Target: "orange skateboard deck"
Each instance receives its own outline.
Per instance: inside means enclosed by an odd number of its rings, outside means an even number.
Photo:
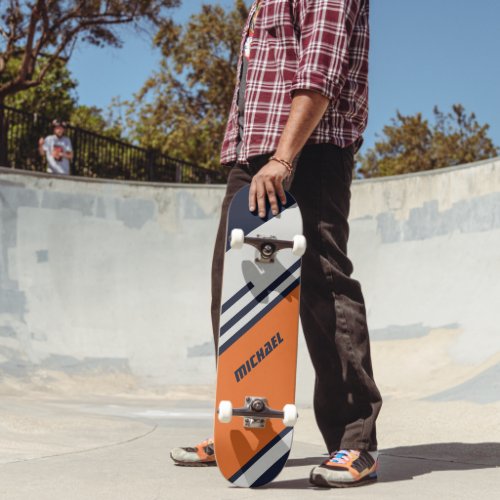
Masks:
[[[284,467],[292,445],[293,430],[297,417],[295,403],[295,387],[299,312],[301,255],[305,252],[305,239],[302,235],[302,218],[296,202],[290,193],[278,216],[273,216],[269,207],[266,217],[262,218],[248,210],[249,186],[243,188],[235,195],[229,209],[227,223],[227,241],[223,277],[218,356],[214,441],[217,464],[224,477],[236,486],[255,487],[263,485],[274,479]]]

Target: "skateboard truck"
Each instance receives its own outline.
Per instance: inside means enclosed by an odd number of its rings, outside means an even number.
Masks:
[[[295,235],[293,241],[283,240],[279,240],[272,236],[268,237],[258,235],[254,237],[245,236],[244,231],[238,228],[236,228],[231,231],[230,242],[231,249],[241,249],[244,243],[248,244],[256,248],[259,252],[259,257],[256,258],[256,262],[265,263],[270,263],[274,262],[274,255],[280,250],[287,248],[291,248],[294,255],[300,257],[305,253],[306,247],[306,238],[302,235]]]
[[[297,421],[298,415],[296,406],[292,404],[285,404],[282,411],[272,409],[268,405],[267,399],[262,397],[245,396],[245,406],[240,408],[233,409],[231,401],[220,401],[218,411],[218,418],[221,423],[229,423],[233,416],[244,417],[244,428],[264,428],[267,420],[272,418],[281,419],[286,427],[293,427]]]

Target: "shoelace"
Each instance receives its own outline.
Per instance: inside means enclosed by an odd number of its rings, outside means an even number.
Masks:
[[[206,439],[198,445],[198,446],[203,448],[207,446],[213,446],[213,440],[212,440],[209,438]]]
[[[334,463],[343,464],[349,461],[351,452],[352,453],[356,453],[355,452],[346,450],[340,450],[331,455],[331,456],[329,460]]]

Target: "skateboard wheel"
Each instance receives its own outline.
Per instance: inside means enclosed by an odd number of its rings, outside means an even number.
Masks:
[[[305,237],[302,235],[295,235],[293,239],[293,244],[292,253],[296,256],[300,257],[304,255],[307,246]]]
[[[244,231],[241,229],[233,229],[231,232],[230,243],[230,247],[234,249],[241,249],[244,243]]]
[[[294,427],[296,423],[298,418],[298,414],[296,406],[292,404],[286,404],[283,408],[284,417],[283,418],[283,422],[285,426],[290,427]]]
[[[227,401],[223,400],[224,401],[220,401],[218,411],[218,418],[221,423],[229,423],[232,419],[232,405],[231,401]]]

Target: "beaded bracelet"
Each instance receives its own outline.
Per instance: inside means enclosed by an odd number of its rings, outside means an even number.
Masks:
[[[288,171],[288,173],[290,176],[293,172],[293,167],[291,163],[285,160],[278,158],[274,156],[271,156],[270,161],[272,160],[276,161],[280,163],[286,167]]]

